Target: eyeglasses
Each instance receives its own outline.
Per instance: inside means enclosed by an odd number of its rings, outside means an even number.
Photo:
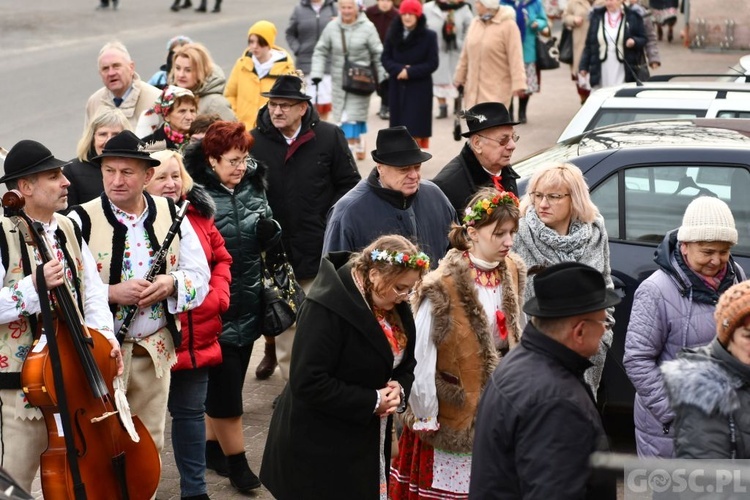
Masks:
[[[398,298],[409,298],[414,294],[415,290],[412,288],[402,292],[398,291],[395,286],[393,287],[392,288],[393,292],[397,295]]]
[[[220,157],[229,163],[231,167],[236,168],[242,165],[246,166],[248,161],[249,157],[248,155],[245,156],[240,158],[228,159],[223,156]]]
[[[560,203],[565,197],[569,197],[571,194],[548,193],[548,194],[537,192],[530,192],[529,195],[534,203],[544,201],[545,197],[550,205],[555,205]]]
[[[280,103],[268,101],[267,105],[269,109],[270,110],[277,107],[279,109],[283,112],[288,112],[292,107],[296,106],[302,102],[303,101],[299,101],[292,104],[288,103]]]
[[[477,133],[478,136],[483,138],[497,143],[501,146],[505,146],[509,143],[511,139],[515,142],[519,142],[520,136],[515,133],[509,136],[505,136],[501,139],[497,139],[488,137]]]

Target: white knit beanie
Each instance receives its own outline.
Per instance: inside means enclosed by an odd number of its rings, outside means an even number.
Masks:
[[[714,197],[703,196],[693,200],[688,206],[684,214],[682,224],[678,231],[677,238],[680,242],[711,241],[728,242],[733,245],[737,243],[738,237],[733,216],[729,207],[724,201]]]

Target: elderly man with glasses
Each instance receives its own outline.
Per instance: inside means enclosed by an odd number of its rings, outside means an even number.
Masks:
[[[461,135],[468,139],[459,155],[452,159],[437,175],[433,180],[447,196],[457,213],[463,210],[469,200],[480,188],[493,185],[498,189],[518,195],[516,180],[520,177],[511,167],[511,158],[519,138],[513,128],[518,122],[512,122],[507,108],[499,102],[484,102],[476,105],[462,113],[469,130]]]
[[[335,202],[356,185],[361,178],[343,133],[339,127],[320,119],[305,90],[304,82],[295,75],[283,75],[278,78],[269,92],[261,93],[270,100],[258,113],[256,128],[251,131],[255,144],[251,152],[254,157],[268,166],[268,182],[267,195],[274,217],[281,224],[283,245],[289,257],[297,279],[307,292],[317,274],[322,254],[326,215]],[[275,349],[267,337],[266,355],[255,373],[262,377],[273,372],[277,357],[283,379],[288,380],[292,344],[296,327],[292,326],[289,330],[275,339]]]

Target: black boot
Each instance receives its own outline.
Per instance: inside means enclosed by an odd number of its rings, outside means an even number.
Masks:
[[[174,0],[173,4],[171,5],[170,10],[171,10],[175,12],[179,12],[180,10],[180,0]]]
[[[207,0],[201,0],[200,6],[194,10],[197,12],[204,12],[204,14],[207,10],[206,3],[207,5]]]
[[[204,494],[186,497],[181,497],[181,500],[210,500],[210,498],[205,492]]]
[[[252,471],[249,466],[244,452],[238,454],[228,456],[227,460],[229,468],[229,476],[230,482],[234,488],[243,493],[260,487],[261,483],[258,477]]]
[[[218,442],[214,440],[208,440],[206,443],[205,453],[206,463],[206,468],[214,471],[221,476],[225,477],[229,476],[229,468],[227,463],[227,459],[222,450]]]
[[[514,118],[514,99],[512,96],[511,99],[510,106],[508,107],[509,119],[511,122],[515,121]]]
[[[447,118],[447,104],[443,104],[439,105],[439,112],[436,118],[438,119],[442,119]]]
[[[390,116],[389,111],[389,109],[387,105],[381,103],[381,106],[379,111],[378,114],[379,117],[384,120],[388,120]]]
[[[528,97],[519,98],[519,112],[518,121],[523,124],[527,122],[527,118],[526,113],[528,102],[530,97],[526,96]]]
[[[184,0],[184,1],[181,6],[182,9],[192,8],[192,4],[191,0]]]
[[[216,0],[215,3],[215,5],[212,11],[212,13],[220,13],[221,11],[221,0]]]

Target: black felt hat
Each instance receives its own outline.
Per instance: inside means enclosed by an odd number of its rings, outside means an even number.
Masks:
[[[602,273],[589,266],[574,262],[564,262],[547,268],[536,276],[533,283],[535,296],[526,302],[523,309],[528,315],[544,318],[559,318],[577,315],[605,309],[619,303],[621,299],[614,291],[607,288]]]
[[[476,105],[469,109],[461,112],[463,118],[466,120],[469,131],[461,134],[464,137],[468,137],[480,131],[499,126],[514,126],[520,122],[513,122],[507,108],[502,103],[494,102],[484,102]]]
[[[303,92],[303,81],[298,77],[294,75],[283,75],[278,77],[269,91],[261,93],[262,96],[268,98],[282,98],[298,100],[304,100],[308,101],[312,98]]]
[[[48,148],[36,141],[30,140],[22,140],[13,146],[7,154],[4,163],[4,171],[5,175],[0,179],[0,183],[41,172],[60,168],[67,163],[54,157]]]
[[[130,158],[142,160],[148,163],[149,167],[155,167],[159,165],[160,161],[151,157],[149,153],[146,149],[147,145],[136,136],[132,131],[124,130],[106,142],[101,154],[91,159],[92,162],[100,165],[103,158],[111,157]]]
[[[405,167],[421,163],[432,158],[431,154],[422,151],[405,126],[399,126],[379,130],[376,141],[376,149],[371,152],[372,157],[375,162],[383,165],[395,167]]]

